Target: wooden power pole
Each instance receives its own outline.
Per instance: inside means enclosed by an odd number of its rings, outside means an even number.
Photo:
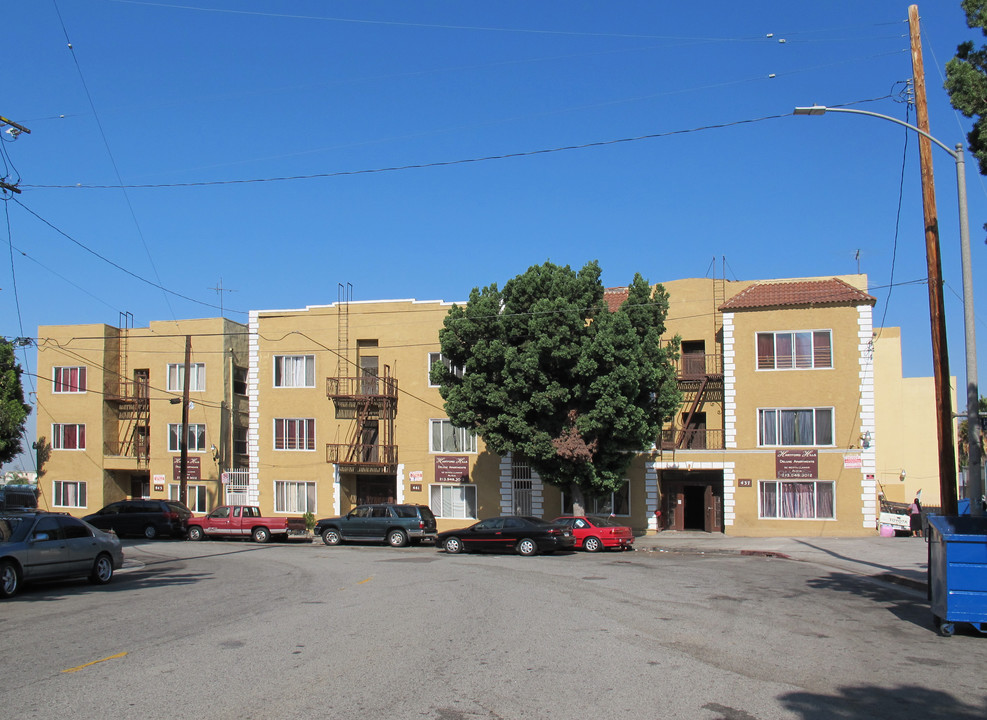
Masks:
[[[188,425],[190,377],[191,335],[186,335],[185,344],[184,370],[182,408],[182,418],[180,444],[180,465],[179,469],[180,495],[179,499],[181,503],[187,506],[187,476],[188,454]]]
[[[931,143],[928,137],[919,135],[920,159],[926,246],[934,376],[936,399],[939,463],[940,501],[942,515],[957,515],[957,487],[951,394],[945,322],[939,236],[935,195]],[[909,24],[916,111],[916,125],[923,133],[930,133],[919,24],[918,5],[910,5],[909,10]]]

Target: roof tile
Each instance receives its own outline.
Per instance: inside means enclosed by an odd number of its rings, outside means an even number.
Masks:
[[[875,305],[876,298],[836,277],[824,280],[765,282],[752,285],[723,303],[719,309],[723,311],[728,311],[775,307],[791,307],[848,304],[857,305],[866,304]]]

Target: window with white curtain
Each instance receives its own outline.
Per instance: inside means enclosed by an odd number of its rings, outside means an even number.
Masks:
[[[831,481],[760,481],[759,514],[761,518],[802,519],[835,519],[835,483]]]
[[[206,450],[206,424],[188,424],[188,444],[187,448],[189,452],[202,452]],[[182,423],[168,425],[169,439],[168,452],[181,452],[181,433]]]
[[[84,508],[87,506],[86,487],[86,482],[62,481],[54,481],[53,493],[54,499],[53,505],[57,507]]]
[[[477,453],[477,448],[476,434],[471,431],[453,426],[450,420],[432,419],[430,423],[430,451],[437,453]]]
[[[274,360],[274,387],[291,388],[315,386],[315,355],[299,355],[295,356],[283,355],[275,355]]]
[[[168,391],[177,392],[182,392],[184,389],[184,364],[168,364],[167,387]],[[205,363],[190,363],[189,380],[189,390],[192,392],[200,392],[205,391]]]
[[[203,513],[207,512],[206,501],[207,501],[205,485],[198,485],[186,483],[186,507],[193,512]],[[171,483],[169,486],[169,500],[180,501],[180,483]]]
[[[315,513],[317,509],[316,502],[316,487],[314,482],[280,481],[275,481],[275,512],[282,513],[292,513],[303,514],[307,512]]]
[[[430,507],[435,515],[442,518],[469,519],[477,519],[476,486],[467,484],[462,485],[446,484],[431,484],[430,489]]]
[[[758,446],[830,446],[834,444],[834,412],[832,407],[826,408],[767,408],[758,410]]]

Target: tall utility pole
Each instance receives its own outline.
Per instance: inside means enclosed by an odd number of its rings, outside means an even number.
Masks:
[[[940,504],[943,515],[957,515],[957,490],[951,392],[949,381],[949,366],[946,335],[938,225],[934,185],[931,140],[920,134],[919,144],[927,261],[934,378],[937,408],[937,427],[939,458]],[[917,4],[909,8],[909,22],[916,111],[916,126],[924,133],[929,134],[929,124]]]
[[[188,452],[188,424],[190,381],[191,335],[186,335],[185,345],[184,374],[182,406],[182,418],[180,444],[180,466],[179,470],[180,492],[179,501],[187,506],[187,474]]]
[[[30,134],[31,130],[17,123],[0,115],[0,129],[5,125],[9,125],[10,135],[15,139],[19,134],[24,133]],[[5,182],[6,178],[0,178],[0,193],[4,193],[8,191],[15,194],[21,194],[21,190],[16,185]]]

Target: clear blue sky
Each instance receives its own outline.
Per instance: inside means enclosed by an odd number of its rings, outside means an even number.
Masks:
[[[796,105],[837,105],[884,98],[854,106],[906,119],[900,94],[911,73],[906,2],[619,2],[585,1],[422,2],[299,0],[38,0],[5,5],[0,33],[5,68],[0,113],[33,131],[3,145],[3,173],[24,189],[0,223],[6,258],[0,262],[0,335],[34,337],[40,324],[110,323],[130,311],[139,327],[153,320],[217,316],[221,281],[227,317],[246,322],[245,311],[334,302],[339,283],[352,283],[355,300],[406,298],[464,300],[472,287],[502,282],[544,260],[578,267],[596,258],[607,285],[625,285],[637,270],[652,281],[717,274],[740,280],[853,273],[866,272],[877,299],[875,322],[902,327],[905,374],[932,374],[917,137],[890,122],[846,115],[791,117]],[[968,28],[958,0],[926,0],[920,7],[932,134],[950,146],[963,141],[971,123],[950,108],[941,77],[959,42],[985,38]],[[951,157],[934,147],[952,374],[965,376],[955,173]],[[973,267],[983,266],[987,186],[968,160]],[[978,321],[982,377],[987,376],[987,329]],[[33,347],[20,359],[35,373]],[[166,293],[133,274],[200,302]],[[977,287],[977,305],[985,308],[987,289]]]

